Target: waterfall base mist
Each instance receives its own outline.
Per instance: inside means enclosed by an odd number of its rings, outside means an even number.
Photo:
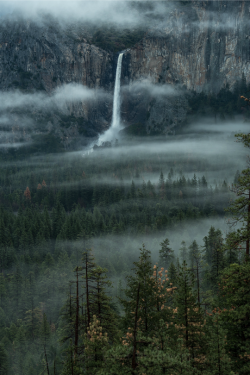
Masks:
[[[113,111],[111,127],[103,134],[100,136],[97,145],[101,146],[103,142],[110,141],[118,137],[118,132],[122,129],[121,125],[120,114],[120,106],[121,102],[120,95],[120,87],[121,73],[122,63],[123,53],[124,52],[120,53],[118,58],[116,71],[115,86],[114,90],[113,107]]]

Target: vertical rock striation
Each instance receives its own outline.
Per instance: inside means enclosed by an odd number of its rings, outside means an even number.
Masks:
[[[250,31],[249,27],[250,7],[248,1],[192,1],[173,10],[161,25],[161,29],[149,30],[148,34],[137,46],[127,53],[124,60],[126,64],[126,73],[125,80],[129,81],[150,76],[155,83],[168,83],[172,84],[179,83],[183,84],[190,90],[194,90],[199,92],[203,90],[215,92],[228,83],[230,87],[245,74],[248,83],[250,79]]]
[[[133,82],[147,78],[156,84],[185,85],[188,90],[212,92],[217,92],[227,84],[231,87],[245,74],[246,82],[250,82],[250,32],[249,27],[250,7],[247,1],[214,1],[173,2],[156,26],[149,27],[144,38],[132,48],[124,53],[122,65],[122,86],[130,86]],[[85,85],[91,88],[101,88],[111,94],[113,93],[116,66],[118,56],[91,44],[91,34],[84,25],[65,28],[49,20],[43,21],[40,25],[27,21],[6,22],[0,25],[0,90],[19,89],[25,91],[45,90],[48,94],[60,85],[73,82]],[[128,125],[136,123],[146,124],[147,133],[165,133],[185,120],[187,101],[183,95],[161,99],[142,93],[130,98],[128,89],[123,95],[121,114],[123,122]],[[110,127],[112,116],[112,100],[107,98],[106,103],[92,102],[69,105],[67,114],[61,117],[56,114],[51,115],[45,126],[47,131],[54,127],[58,136],[64,142],[71,137],[77,137],[79,133],[85,136],[94,136]]]

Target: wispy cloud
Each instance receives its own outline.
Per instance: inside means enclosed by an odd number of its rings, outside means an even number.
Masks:
[[[150,78],[144,78],[140,80],[134,81],[129,85],[123,86],[122,90],[126,91],[128,90],[131,95],[139,95],[143,93],[146,93],[153,97],[158,97],[171,96],[178,95],[179,93],[178,89],[172,85],[162,84],[154,84]]]
[[[24,147],[25,145],[25,147],[30,145],[32,143],[28,142],[15,142],[11,143],[0,143],[0,149],[16,148]]]
[[[38,110],[43,109],[55,109],[56,106],[59,109],[63,109],[67,103],[84,102],[92,100],[100,99],[107,95],[103,91],[99,90],[90,89],[85,86],[77,84],[66,84],[55,89],[50,95],[45,93],[23,93],[18,90],[12,91],[4,91],[0,92],[0,111],[7,111],[17,109],[28,109],[30,110],[34,108]]]
[[[142,7],[135,6],[131,1],[122,0],[110,1],[96,0],[98,1],[88,0],[70,0],[66,1],[52,0],[39,0],[26,1],[18,0],[2,1],[2,6],[10,12],[16,12],[26,18],[32,18],[41,16],[48,13],[59,20],[70,21],[91,22],[96,24],[105,22],[121,25],[129,25],[133,26],[140,24],[143,20],[144,16],[153,12],[159,12],[158,10],[161,6],[159,2],[152,3],[150,7],[146,6]]]

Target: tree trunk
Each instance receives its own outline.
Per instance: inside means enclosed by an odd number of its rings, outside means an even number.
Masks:
[[[199,266],[197,261],[197,286],[198,298],[198,302],[200,305],[200,293],[199,278]]]
[[[75,352],[75,356],[77,356],[78,337],[79,313],[79,291],[78,274],[78,266],[76,269],[76,278],[77,276],[76,285],[76,311],[75,328],[75,346],[74,350]]]
[[[46,364],[47,374],[49,375],[49,367],[47,357],[46,349],[46,345],[44,343],[44,351]]]
[[[136,347],[137,341],[136,343],[137,327],[137,317],[138,313],[139,297],[140,287],[140,283],[138,284],[137,297],[135,313],[134,334],[133,343],[133,348],[132,365],[132,369],[135,370],[137,365],[136,360]]]
[[[89,297],[89,287],[88,280],[89,282],[88,277],[88,254],[86,254],[85,267],[86,275],[85,273],[86,281],[85,279],[86,283],[86,293],[87,309],[87,326],[91,325],[90,324],[90,314]]]
[[[250,223],[250,190],[249,188],[248,204],[248,210],[247,227],[247,232],[246,249],[246,257],[248,261],[249,259],[249,239]]]
[[[98,301],[98,317],[100,321],[100,326],[102,322],[101,319],[101,309],[100,294],[101,290],[100,289],[99,280],[97,281],[97,285]]]
[[[185,291],[185,318],[186,329],[185,336],[186,344],[186,348],[188,348],[188,344],[189,338],[188,331],[189,327],[188,320],[188,316],[187,301],[187,293],[185,289]],[[186,286],[185,284],[185,288],[186,290]]]
[[[217,338],[218,342],[217,346],[218,352],[218,374],[221,375],[221,358],[220,347],[219,340],[219,336],[218,321],[217,323]]]

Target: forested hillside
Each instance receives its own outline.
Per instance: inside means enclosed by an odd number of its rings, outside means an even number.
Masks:
[[[244,1],[132,1],[65,1],[58,3],[53,1],[7,2],[3,0],[0,9],[0,332],[0,375],[250,375],[250,180],[249,155],[250,82],[249,5]]]
[[[223,211],[235,198],[234,190],[243,186],[241,192],[245,191],[249,177],[248,169],[241,174],[236,168],[240,154],[235,150],[235,162],[226,154],[220,160],[205,156],[204,149],[210,150],[201,138],[196,150],[181,140],[175,153],[173,140],[164,143],[156,139],[145,143],[141,140],[129,145],[116,143],[111,148],[100,148],[89,155],[74,153],[39,155],[17,161],[9,155],[0,172],[0,201],[1,205],[0,226],[0,314],[1,319],[0,370],[2,374],[180,374],[248,374],[249,362],[248,292],[249,278],[249,264],[245,259],[245,246],[248,229],[236,232],[216,227],[219,222],[236,215],[241,209],[231,203],[233,213]],[[218,152],[224,152],[223,138],[218,144]]]

